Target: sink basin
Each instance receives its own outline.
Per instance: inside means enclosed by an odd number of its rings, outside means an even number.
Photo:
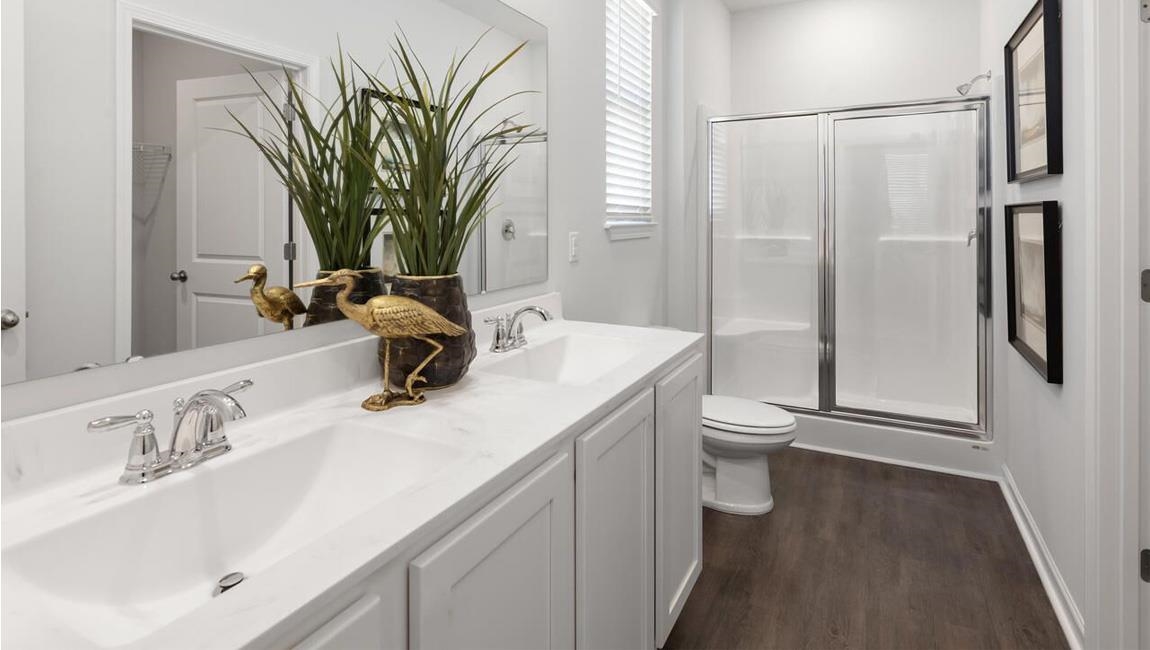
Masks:
[[[209,601],[218,579],[232,571],[244,572],[249,579],[387,498],[437,473],[466,454],[455,447],[346,422],[310,432],[241,457],[227,457],[150,485],[116,488],[139,491],[139,495],[95,514],[23,539],[4,550],[3,578],[5,594],[15,585],[36,595],[35,601],[18,607],[52,619],[52,625],[69,628],[69,634],[101,647],[131,643]]]
[[[635,343],[615,338],[582,334],[568,334],[539,344],[529,343],[526,347],[498,355],[498,359],[481,369],[486,372],[525,379],[567,385],[586,385],[594,382],[634,357],[638,352],[638,347]]]

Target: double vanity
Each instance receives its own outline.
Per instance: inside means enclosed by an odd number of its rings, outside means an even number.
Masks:
[[[700,571],[700,406],[703,389],[702,337],[697,334],[558,320],[529,326],[526,345],[504,353],[482,352],[461,384],[428,394],[427,404],[369,414],[359,402],[378,388],[376,379],[262,412],[255,407],[261,391],[288,390],[262,377],[234,399],[246,406],[247,417],[225,423],[230,452],[142,485],[121,485],[122,461],[52,480],[7,498],[3,510],[3,647],[596,648],[652,648],[662,646]],[[290,383],[307,359],[277,360],[273,376]],[[128,446],[131,428],[98,434],[102,445]],[[152,393],[139,390],[137,408],[163,412]],[[370,338],[347,342],[369,355],[375,342]],[[4,453],[45,453],[11,443]],[[157,434],[166,441],[166,418],[156,417]],[[6,492],[15,481],[7,458]]]

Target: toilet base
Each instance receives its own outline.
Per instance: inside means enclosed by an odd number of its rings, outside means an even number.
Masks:
[[[712,510],[729,514],[744,515],[760,515],[769,513],[773,508],[773,498],[762,504],[758,504],[751,506],[743,504],[733,504],[704,498],[702,502],[703,506]]]
[[[769,468],[766,453],[749,457],[737,458],[713,458],[715,467],[705,466],[702,479],[703,486],[702,500],[704,507],[729,514],[750,515],[766,514],[772,510],[774,504],[770,486]]]

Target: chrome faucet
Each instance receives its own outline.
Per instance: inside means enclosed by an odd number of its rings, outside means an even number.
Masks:
[[[522,317],[527,314],[535,314],[545,321],[553,320],[553,317],[549,311],[539,306],[530,305],[521,308],[513,314],[507,314],[493,318],[487,318],[484,322],[495,325],[493,338],[490,350],[497,353],[507,352],[524,346],[527,342],[523,330],[523,326],[521,322]]]
[[[181,470],[185,470],[231,450],[224,428],[225,422],[246,417],[246,412],[232,395],[253,386],[252,380],[243,380],[220,390],[211,389],[199,391],[186,400],[178,398],[174,403],[174,424],[169,449],[164,453],[159,452],[156,441],[152,412],[145,409],[132,416],[117,416],[101,418],[88,423],[88,432],[100,432],[135,425],[129,456],[119,482],[127,484],[142,484]]]
[[[186,400],[178,399],[173,403],[174,417],[173,430],[169,452],[169,460],[178,469],[184,469],[229,451],[231,446],[226,437],[224,427],[226,422],[246,417],[246,412],[232,395],[243,391],[253,385],[252,380],[241,380],[221,390],[209,389],[199,391]]]

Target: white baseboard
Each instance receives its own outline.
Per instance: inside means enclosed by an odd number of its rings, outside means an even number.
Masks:
[[[925,432],[885,425],[854,422],[796,413],[797,427],[797,438],[793,446],[812,450],[978,479],[1000,481],[1001,461],[993,443]]]
[[[946,466],[905,460],[898,458],[817,445],[799,442],[795,442],[790,446],[807,450],[900,466],[965,477],[996,482],[1000,482],[1000,477],[989,473],[968,470]]]
[[[1074,650],[1082,650],[1085,631],[1083,617],[1068,588],[1041,533],[1017,487],[1009,468],[1004,463],[1002,470],[1001,487],[1005,498],[1021,534],[1070,647]]]

